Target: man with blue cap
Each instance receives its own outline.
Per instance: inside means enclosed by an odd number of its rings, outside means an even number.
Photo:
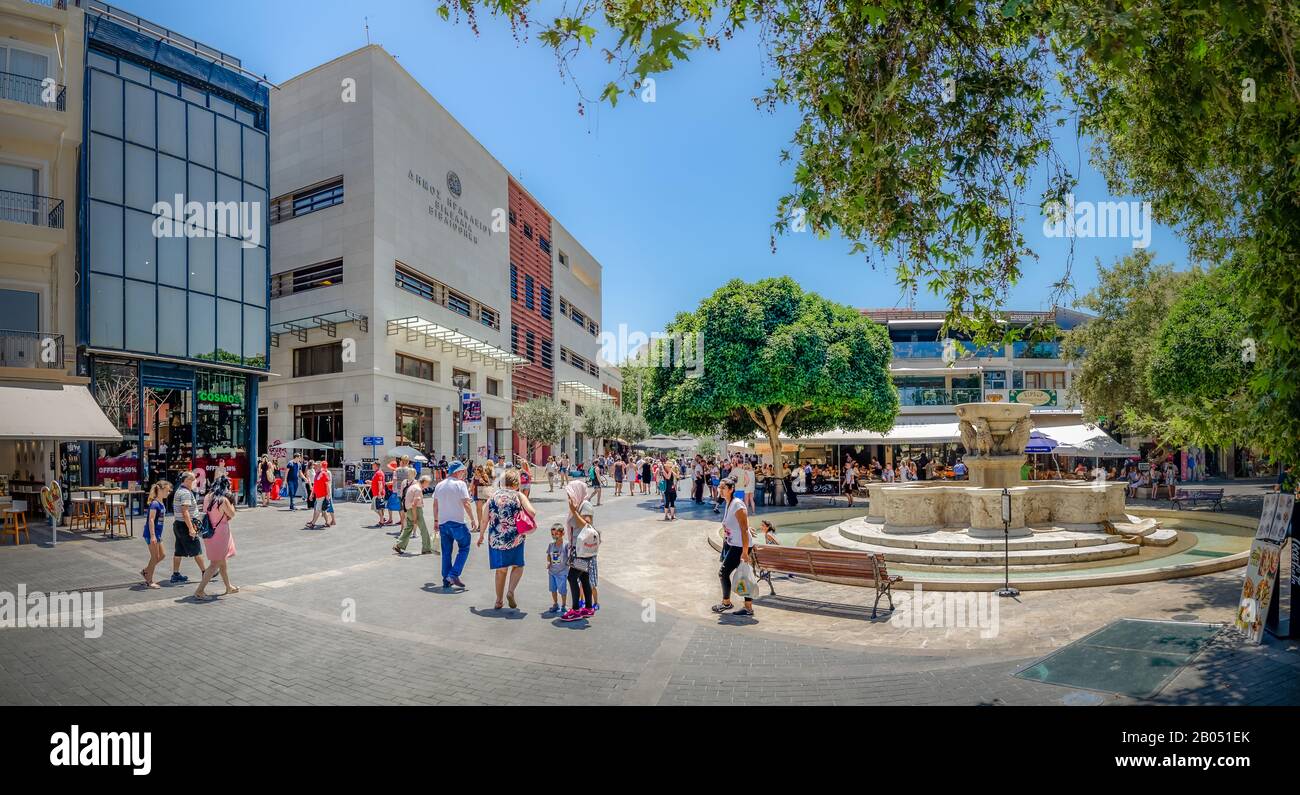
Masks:
[[[441,535],[442,588],[456,587],[462,589],[468,587],[459,579],[469,555],[471,526],[476,519],[465,480],[467,473],[463,463],[457,459],[450,464],[447,477],[438,483],[433,492],[433,515],[435,532]],[[453,544],[457,547],[455,558],[452,558]]]

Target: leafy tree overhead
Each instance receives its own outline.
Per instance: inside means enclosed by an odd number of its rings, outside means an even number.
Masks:
[[[800,115],[785,157],[795,161],[792,189],[776,201],[775,232],[801,222],[818,234],[836,231],[865,257],[894,256],[899,285],[914,292],[925,286],[947,298],[949,325],[974,331],[978,343],[999,334],[996,309],[1034,252],[1023,231],[1025,209],[1058,201],[1075,187],[1075,132],[1091,136],[1092,158],[1116,193],[1127,191],[1151,201],[1157,219],[1177,227],[1198,261],[1232,269],[1228,285],[1270,367],[1257,369],[1250,380],[1252,423],[1266,449],[1290,462],[1300,462],[1300,198],[1300,4],[1278,0],[846,0],[666,0],[654,3],[580,0],[540,23],[539,41],[555,52],[562,75],[574,79],[573,63],[586,51],[602,57],[611,73],[599,96],[610,104],[705,49],[718,49],[745,28],[758,30],[771,67],[771,81],[755,102],[760,108],[795,107]],[[504,17],[518,30],[541,18],[538,0],[440,0],[441,16],[466,16],[476,28],[478,10]],[[1056,287],[1069,289],[1069,261]],[[1028,195],[1031,177],[1042,184],[1037,196]]]
[[[888,431],[898,410],[898,395],[888,369],[893,350],[886,331],[857,311],[802,290],[791,278],[781,276],[750,284],[734,279],[703,300],[695,312],[679,314],[661,345],[674,345],[677,339],[698,339],[703,355],[698,367],[683,366],[671,353],[658,357],[666,365],[655,368],[645,390],[646,415],[656,432],[712,435],[720,430],[729,438],[748,438],[761,433],[771,442],[776,467],[783,468],[779,439],[840,429]]]
[[[556,446],[566,437],[572,426],[571,420],[565,409],[557,401],[547,398],[536,398],[525,403],[516,405],[512,421],[513,429],[524,437],[528,445],[528,457],[531,461],[533,452],[540,446]]]
[[[620,423],[618,437],[630,445],[634,445],[651,436],[649,425],[645,418],[637,414],[623,411],[620,415]]]

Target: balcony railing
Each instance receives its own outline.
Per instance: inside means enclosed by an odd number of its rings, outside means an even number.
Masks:
[[[61,230],[64,226],[64,202],[60,199],[5,190],[0,190],[0,221],[5,221]]]
[[[67,0],[25,0],[28,2],[33,4],[55,9],[66,10],[67,6]]]
[[[972,402],[978,402],[982,400],[982,390],[978,388],[955,388],[951,389],[922,387],[899,387],[900,405],[905,406],[949,406]]]
[[[64,365],[64,336],[58,334],[0,329],[0,367],[19,367],[53,369],[62,369]]]
[[[1035,342],[1019,341],[1014,344],[1013,351],[1014,358],[1037,359],[1060,359],[1060,341],[1041,341]]]
[[[65,111],[66,86],[52,82],[47,89],[44,79],[0,71],[0,98],[30,105]]]
[[[938,341],[900,342],[893,342],[894,357],[902,359],[921,358],[932,358],[939,359],[943,358],[946,340]],[[971,342],[967,341],[953,340],[954,348],[958,358],[981,358],[1000,357],[1005,355],[1004,348],[1000,345],[977,346]]]

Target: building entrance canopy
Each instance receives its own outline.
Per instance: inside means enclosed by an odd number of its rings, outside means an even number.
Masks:
[[[445,354],[457,349],[457,356],[469,356],[472,363],[480,361],[499,367],[527,364],[528,359],[469,336],[457,330],[417,316],[387,320],[387,333],[390,337],[404,332],[408,342],[416,342],[420,336],[424,336],[426,347],[440,346]]]

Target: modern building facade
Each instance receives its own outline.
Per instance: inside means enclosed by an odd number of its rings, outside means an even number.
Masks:
[[[122,436],[121,442],[86,445],[87,480],[150,483],[200,466],[212,471],[221,464],[249,490],[250,453],[256,450],[258,380],[268,369],[268,201],[269,101],[267,85],[245,70],[236,58],[101,2],[84,2],[85,53],[83,127],[76,221],[78,232],[77,333],[78,373],[90,378],[96,399]]]
[[[543,206],[384,49],[369,45],[294,77],[280,86],[272,101],[272,323],[271,372],[259,395],[267,449],[283,457],[287,440],[305,438],[328,446],[325,456],[333,466],[383,456],[386,449],[406,444],[431,457],[508,455],[526,448],[510,429],[513,402],[557,395],[559,279],[561,256],[578,250]],[[583,266],[594,274],[595,296],[582,296],[586,310],[599,317],[599,265],[592,260]],[[462,423],[461,393],[477,395],[481,417]],[[596,338],[587,333],[580,353],[595,362]]]

